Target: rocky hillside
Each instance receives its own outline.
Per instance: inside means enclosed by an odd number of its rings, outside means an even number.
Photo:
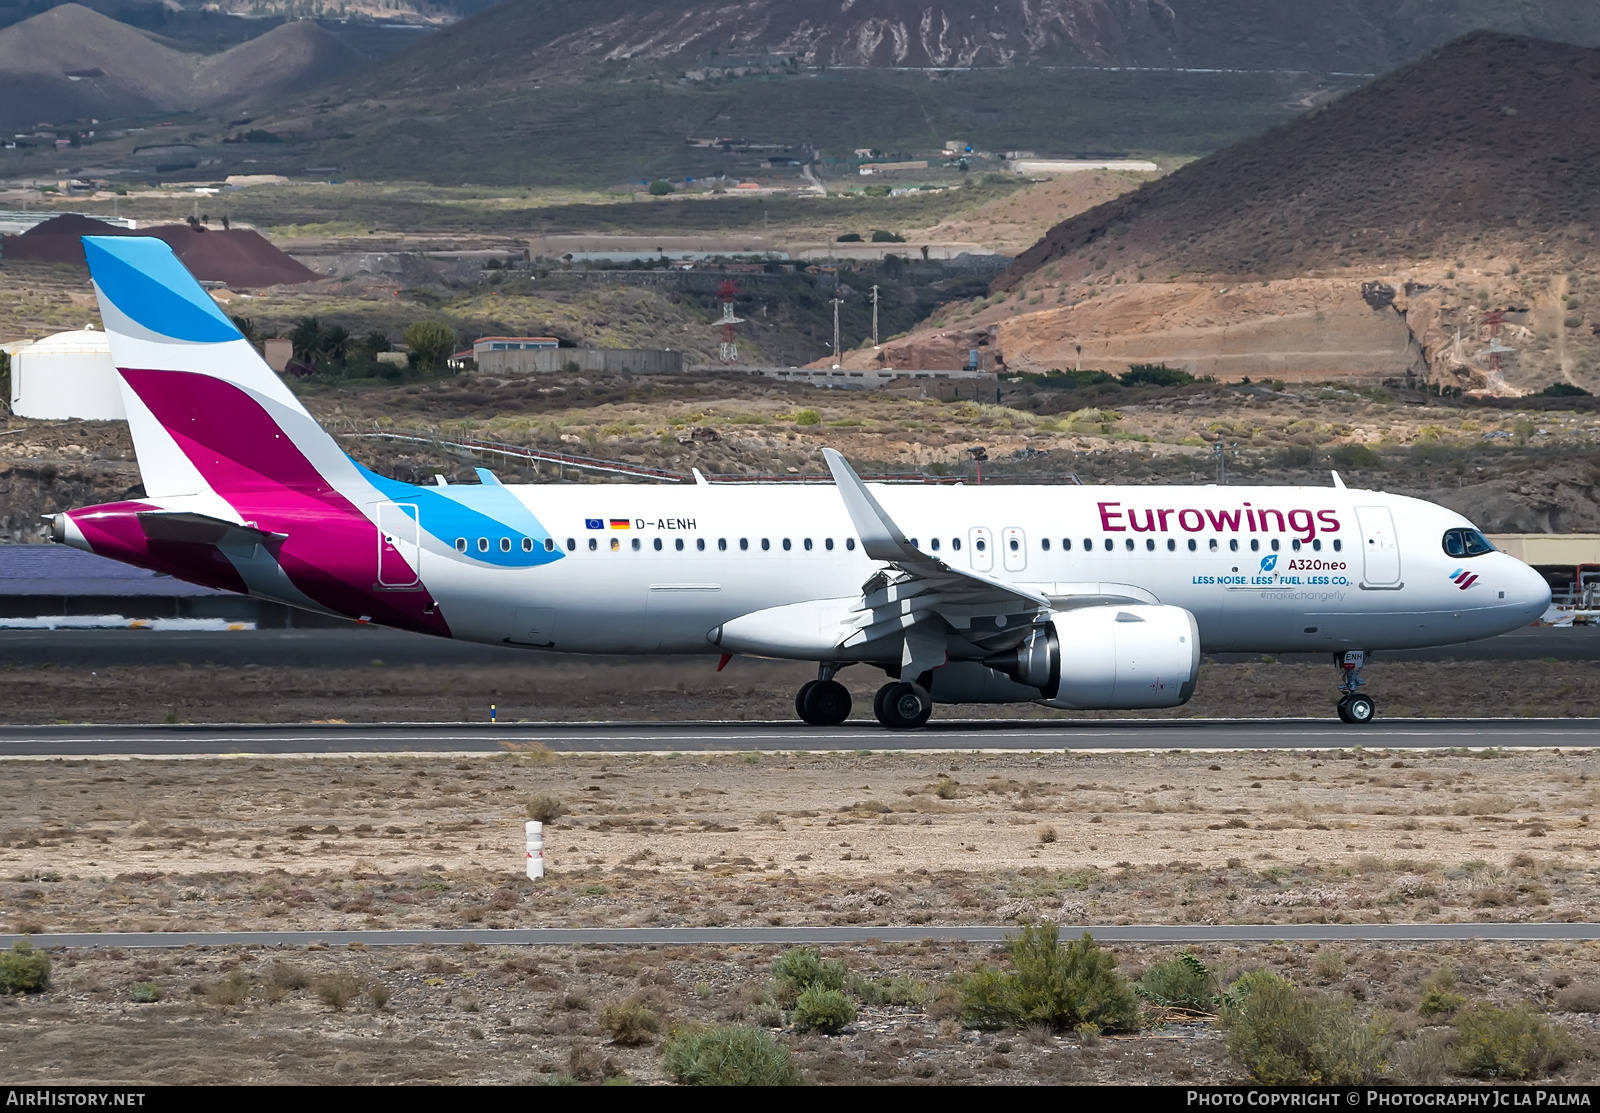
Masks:
[[[219,54],[201,54],[175,48],[153,35],[77,4],[64,4],[0,31],[0,128],[29,128],[41,121],[119,117],[151,112],[203,110],[233,104],[249,96],[266,97],[312,84],[361,64],[363,59],[312,22],[288,22]]]
[[[1560,379],[1600,391],[1600,286],[1592,276],[1600,208],[1600,50],[1480,32],[1258,138],[1246,140],[1055,226],[996,282],[994,298],[948,310],[894,351],[850,357],[933,367],[973,347],[995,347],[1005,368],[1024,370],[1162,362],[1221,377],[1358,378],[1414,377],[1446,385],[1516,394]]]
[[[1600,45],[1600,17],[1587,0],[1436,0],[1395,4],[1350,0],[1288,5],[1272,0],[1173,0],[1158,4],[1089,0],[852,0],[755,0],[735,5],[709,0],[665,4],[647,0],[510,0],[446,31],[445,39],[474,46],[469,53],[491,70],[512,59],[531,79],[571,69],[646,70],[681,69],[707,75],[750,68],[781,67],[788,58],[803,66],[912,68],[1064,65],[1280,68],[1381,72],[1468,31],[1485,28]]]

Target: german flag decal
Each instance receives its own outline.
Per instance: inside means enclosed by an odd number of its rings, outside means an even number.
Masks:
[[[630,528],[631,524],[630,519],[624,518],[620,519],[616,518],[609,519],[610,528],[614,530],[626,530]]]

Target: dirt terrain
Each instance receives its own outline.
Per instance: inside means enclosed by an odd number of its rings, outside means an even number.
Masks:
[[[1171,754],[556,756],[534,749],[495,756],[147,761],[12,761],[0,765],[0,931],[696,924],[915,924],[977,922],[1278,922],[1595,918],[1600,846],[1590,827],[1597,771],[1594,752]],[[776,951],[763,947],[84,951],[58,953],[52,992],[0,1001],[14,1081],[525,1081],[566,1076],[663,1080],[658,1046],[615,1047],[596,1023],[604,1004],[635,996],[672,1024],[732,1020],[781,1027],[766,975]],[[947,977],[993,957],[991,948],[926,943],[828,948],[864,978],[905,977],[921,987],[906,1005],[869,1005],[839,1038],[783,1032],[811,1081],[1241,1081],[1210,1022],[1153,1011],[1139,1035],[1095,1041],[1031,1030],[981,1034],[959,1028]],[[1600,959],[1584,944],[1208,946],[1194,952],[1227,978],[1263,965],[1386,1021],[1409,1044],[1438,1025],[1417,1015],[1418,983],[1443,963],[1453,966],[1462,995],[1506,1005],[1532,999],[1590,1048],[1598,1045],[1589,1010],[1600,1007]],[[557,797],[571,813],[546,829],[547,879],[523,878],[522,801],[538,791]],[[1174,948],[1115,947],[1130,977]],[[1592,1082],[1595,1062],[1583,1050],[1557,1077]],[[159,986],[159,1004],[130,1003],[134,982]],[[353,988],[329,1005],[322,984],[342,976]]]
[[[1012,369],[1091,367],[1119,370],[1134,362],[1159,362],[1225,378],[1253,377],[1378,379],[1413,374],[1436,384],[1517,396],[1562,381],[1600,390],[1600,330],[1593,311],[1593,237],[1598,223],[1588,150],[1600,134],[1590,90],[1600,51],[1501,35],[1472,35],[1277,129],[1207,157],[1053,227],[997,281],[993,296],[936,314],[923,329],[878,354],[897,366],[933,366],[985,335]]]

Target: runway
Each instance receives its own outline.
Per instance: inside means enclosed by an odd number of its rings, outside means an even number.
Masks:
[[[517,946],[586,945],[631,946],[851,944],[874,942],[998,943],[1021,930],[1018,924],[896,927],[795,926],[791,927],[439,929],[250,932],[64,933],[27,936],[35,946],[46,948],[110,947],[172,949],[188,947],[360,946]],[[1600,941],[1600,923],[1393,923],[1362,925],[1061,925],[1063,938],[1089,932],[1098,942],[1175,944],[1298,941],[1341,942],[1543,941]],[[8,948],[22,936],[0,935],[0,947]]]
[[[935,720],[922,730],[894,733],[866,721],[830,728],[809,727],[793,722],[640,722],[487,724],[22,726],[0,726],[0,759],[44,758],[506,753],[536,745],[561,753],[867,752],[991,752],[1340,749],[1358,745],[1373,749],[1482,748],[1584,748],[1600,745],[1600,721],[1545,719],[1399,719],[1350,728],[1334,720]]]
[[[555,661],[624,662],[631,660],[675,660],[691,667],[716,660],[716,656],[664,658],[583,657],[461,642],[382,628],[353,626],[346,628],[203,632],[112,629],[76,630],[0,630],[0,665],[99,668],[182,664],[225,667],[346,667],[381,658],[388,666],[423,665],[438,667],[523,663],[531,669]],[[1600,661],[1600,626],[1562,629],[1529,627],[1483,641],[1430,649],[1385,652],[1375,656],[1375,661],[1525,660]],[[1328,664],[1327,654],[1284,654],[1283,662]],[[1259,654],[1214,653],[1209,656],[1222,663],[1259,661]],[[742,661],[740,668],[761,662]]]

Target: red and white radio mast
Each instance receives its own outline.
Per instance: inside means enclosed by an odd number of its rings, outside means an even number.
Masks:
[[[735,364],[738,359],[736,339],[736,325],[744,321],[734,315],[734,303],[739,291],[736,283],[730,279],[720,285],[718,293],[723,302],[723,314],[719,322],[722,330],[720,349],[720,360],[725,364]]]

